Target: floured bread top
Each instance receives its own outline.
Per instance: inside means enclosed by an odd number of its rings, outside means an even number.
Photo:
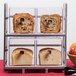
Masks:
[[[55,33],[60,32],[61,26],[61,19],[60,15],[55,14],[53,15],[42,15],[40,19],[40,28],[42,33]]]
[[[33,16],[27,13],[23,13],[19,14],[15,14],[13,17],[13,22],[14,28],[14,32],[19,33],[32,33],[34,29],[34,21]]]

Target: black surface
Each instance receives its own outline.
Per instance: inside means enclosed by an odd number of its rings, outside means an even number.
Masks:
[[[66,67],[65,68],[65,75],[71,75],[75,73],[76,73],[76,68]]]

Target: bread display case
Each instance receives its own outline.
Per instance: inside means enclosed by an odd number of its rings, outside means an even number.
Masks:
[[[45,8],[31,8],[11,7],[7,4],[4,4],[4,68],[5,70],[18,69],[22,69],[22,72],[25,73],[26,71],[26,69],[45,69],[45,72],[48,72],[48,69],[64,69],[65,66],[66,68],[66,47],[67,29],[67,4],[64,4],[63,7]]]

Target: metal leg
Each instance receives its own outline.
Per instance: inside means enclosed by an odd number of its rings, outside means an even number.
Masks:
[[[45,73],[48,73],[48,68],[46,68],[45,71]]]
[[[22,69],[22,73],[25,73],[25,69]]]

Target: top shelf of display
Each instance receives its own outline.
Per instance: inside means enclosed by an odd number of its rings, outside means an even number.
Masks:
[[[4,11],[5,11],[5,16],[4,14],[5,22],[5,35],[9,35],[7,36],[13,35],[13,36],[17,34],[18,35],[23,34],[20,36],[25,35],[40,35],[38,34],[43,35],[59,35],[61,36],[66,35],[67,21],[67,3],[66,5],[65,3],[63,7],[54,8],[56,7],[52,8],[21,8],[17,7],[19,8],[13,7],[8,7],[8,6],[6,3],[5,6],[6,7]],[[19,25],[18,27],[16,26]],[[30,14],[27,14],[28,13]]]

